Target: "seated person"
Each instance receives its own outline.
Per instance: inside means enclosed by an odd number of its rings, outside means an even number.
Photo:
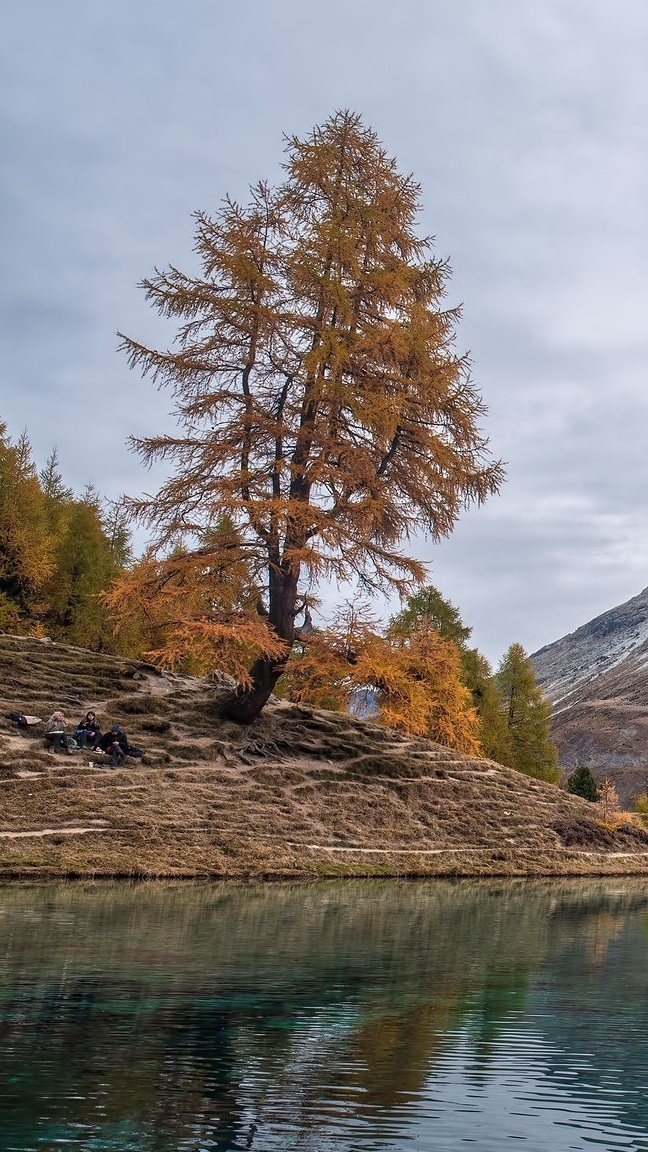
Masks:
[[[47,748],[53,750],[60,748],[70,753],[69,737],[66,732],[67,721],[64,715],[61,711],[55,711],[46,723],[45,728],[45,740]]]
[[[97,744],[101,735],[100,727],[97,721],[95,712],[90,710],[86,714],[85,718],[79,721],[74,736],[79,748],[84,748],[87,746],[94,748]]]
[[[107,733],[100,737],[96,746],[103,751],[111,756],[111,765],[116,766],[121,764],[126,756],[140,758],[143,754],[141,750],[130,745],[126,735],[119,725],[115,724]]]

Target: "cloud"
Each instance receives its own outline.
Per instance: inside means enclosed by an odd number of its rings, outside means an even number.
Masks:
[[[56,441],[66,476],[78,489],[90,480],[110,496],[152,483],[124,446],[127,433],[152,433],[169,426],[169,398],[132,375],[116,351],[116,329],[153,342],[167,338],[135,286],[156,265],[193,266],[191,211],[215,206],[225,192],[244,197],[248,183],[280,174],[282,132],[303,132],[341,106],[361,110],[399,160],[423,185],[422,231],[436,234],[438,251],[452,260],[449,302],[464,301],[457,340],[472,351],[474,373],[490,410],[487,426],[495,452],[508,460],[508,482],[500,498],[464,517],[452,539],[433,549],[421,542],[443,591],[455,602],[492,658],[514,639],[538,648],[647,583],[645,387],[648,236],[645,223],[648,117],[648,9],[638,0],[547,0],[539,6],[513,0],[414,1],[398,7],[383,0],[332,0],[324,10],[289,0],[266,6],[247,0],[230,7],[207,0],[113,0],[109,6],[73,0],[12,5],[0,50],[0,229],[0,413],[14,432],[27,425],[41,463]]]

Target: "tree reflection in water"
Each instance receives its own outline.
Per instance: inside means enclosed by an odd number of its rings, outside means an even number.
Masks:
[[[624,955],[632,971],[634,1005],[616,994],[614,1019],[646,1003],[643,883],[634,881],[464,883],[387,881],[294,886],[184,885],[27,885],[1,888],[0,1067],[0,1126],[8,1147],[19,1152],[56,1146],[153,1152],[252,1149],[405,1147],[412,1124],[438,1117],[435,1086],[443,1081],[459,1042],[465,1054],[462,1075],[475,1094],[489,1081],[510,1031],[531,1027],[553,1045],[549,1073],[562,1063],[555,1053],[588,1053],[587,1091],[606,1078],[605,1053],[609,1038],[600,1016]],[[645,1128],[642,1094],[648,1063],[645,1038],[641,1054],[633,1053],[637,1091],[616,1110]],[[575,987],[582,1012],[588,1004],[597,1019],[599,1057],[564,1007],[565,996],[573,1004]],[[637,1045],[636,1030],[614,1026],[613,1044]]]

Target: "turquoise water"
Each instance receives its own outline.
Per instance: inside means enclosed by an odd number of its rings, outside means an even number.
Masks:
[[[372,1150],[498,1152],[521,1145],[528,1152],[585,1152],[594,1149],[648,1150],[648,881],[577,882],[344,882],[309,886],[167,885],[23,885],[0,888],[0,1152],[59,1150],[100,1152],[206,1152],[251,1149],[255,1152],[368,1152]]]

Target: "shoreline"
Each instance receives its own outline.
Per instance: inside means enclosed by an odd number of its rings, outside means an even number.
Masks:
[[[45,865],[13,867],[0,864],[0,884],[29,880],[62,880],[74,882],[101,881],[171,881],[219,883],[307,884],[322,881],[349,880],[488,880],[495,879],[548,880],[617,877],[648,877],[648,853],[623,852],[606,854],[587,852],[559,855],[550,862],[536,858],[526,859],[519,853],[507,860],[475,861],[471,866],[461,861],[459,853],[447,854],[452,858],[433,869],[414,865],[402,868],[374,867],[359,868],[343,862],[331,867],[326,861],[313,862],[312,866],[260,870],[144,867],[135,865],[106,869],[100,866],[57,868]],[[488,849],[471,849],[470,853],[482,852],[487,853]],[[410,855],[414,857],[420,854],[414,851]]]

